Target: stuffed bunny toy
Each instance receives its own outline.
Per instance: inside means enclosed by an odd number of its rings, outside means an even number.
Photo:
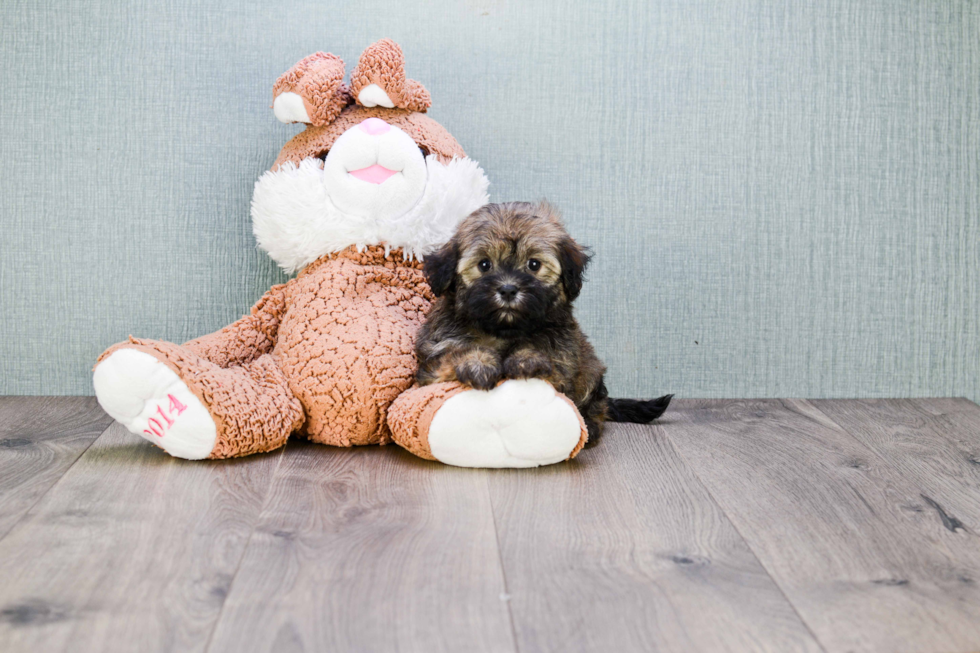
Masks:
[[[346,86],[342,59],[320,52],[303,59],[275,82],[273,110],[278,120],[308,125],[284,146],[271,169],[256,182],[252,202],[253,229],[259,246],[295,278],[266,292],[246,316],[219,331],[182,344],[131,337],[102,353],[94,370],[94,387],[102,408],[134,434],[148,439],[172,456],[189,459],[219,459],[265,452],[281,447],[293,434],[324,445],[343,446],[396,443],[423,458],[469,467],[529,467],[558,462],[575,456],[588,438],[583,421],[573,403],[542,380],[508,380],[490,391],[477,391],[453,382],[417,387],[414,338],[434,298],[422,272],[420,260],[450,239],[458,222],[488,201],[486,176],[446,129],[426,115],[431,99],[422,84],[406,78],[402,50],[387,38],[365,49]]]

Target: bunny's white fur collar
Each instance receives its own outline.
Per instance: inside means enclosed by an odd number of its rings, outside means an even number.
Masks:
[[[337,208],[330,199],[324,181],[322,161],[310,157],[297,165],[287,162],[277,170],[267,172],[256,182],[252,200],[253,231],[259,244],[286,272],[295,272],[324,255],[340,251],[352,245],[362,248],[373,244],[402,249],[406,257],[420,259],[449,240],[462,219],[488,202],[488,180],[479,165],[469,158],[455,158],[447,165],[430,155],[426,160],[427,178],[424,192],[416,204],[400,216],[382,219],[348,214]]]

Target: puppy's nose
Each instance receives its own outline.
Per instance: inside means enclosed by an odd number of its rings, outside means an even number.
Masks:
[[[361,130],[370,135],[374,136],[383,134],[390,130],[390,125],[383,120],[371,117],[363,121],[358,125]]]
[[[511,301],[516,297],[519,291],[518,286],[511,284],[506,284],[499,287],[497,292],[503,301]]]

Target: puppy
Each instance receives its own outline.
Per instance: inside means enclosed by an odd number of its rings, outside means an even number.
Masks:
[[[573,316],[572,304],[580,292],[590,255],[566,231],[557,210],[547,203],[516,202],[486,205],[463,220],[451,242],[424,260],[424,274],[437,299],[416,340],[419,363],[417,378],[420,385],[456,380],[479,390],[490,390],[502,379],[543,378],[573,401],[584,418],[588,431],[588,447],[597,444],[606,420],[648,423],[665,412],[672,395],[649,401],[609,399],[604,382],[605,368]]]

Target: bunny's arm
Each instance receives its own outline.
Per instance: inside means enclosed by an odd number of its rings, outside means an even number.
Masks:
[[[246,364],[271,351],[275,345],[279,326],[286,307],[286,292],[287,284],[272,286],[252,308],[250,314],[215,332],[187,342],[183,346],[213,363],[223,368]]]

